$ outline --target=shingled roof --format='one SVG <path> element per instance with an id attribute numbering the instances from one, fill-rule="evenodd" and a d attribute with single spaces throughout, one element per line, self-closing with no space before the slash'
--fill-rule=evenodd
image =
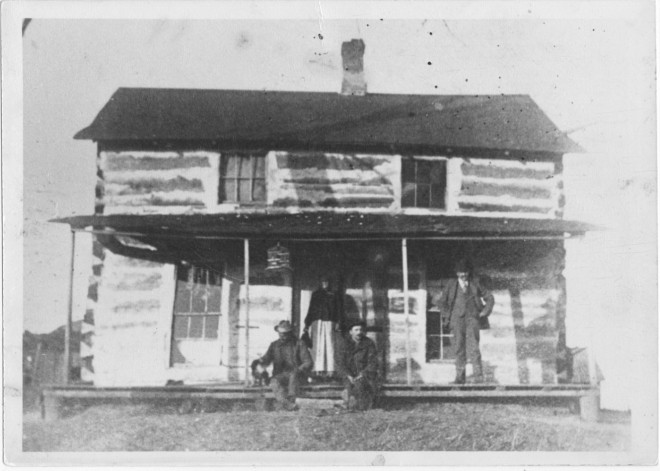
<path id="1" fill-rule="evenodd" d="M 364 96 L 349 96 L 333 93 L 219 90 L 121 88 L 116 91 L 91 124 L 76 134 L 74 138 L 101 141 L 215 141 L 218 145 L 263 147 L 272 149 L 301 150 L 305 149 L 394 152 L 441 152 L 475 149 L 553 153 L 582 152 L 581 148 L 558 129 L 528 95 L 414 95 L 368 94 Z"/>

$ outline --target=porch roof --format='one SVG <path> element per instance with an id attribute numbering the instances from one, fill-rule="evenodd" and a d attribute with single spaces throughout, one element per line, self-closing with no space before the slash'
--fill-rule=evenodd
<path id="1" fill-rule="evenodd" d="M 240 90 L 162 89 L 146 88 L 119 88 L 89 126 L 78 132 L 74 138 L 101 141 L 179 141 L 186 142 L 213 141 L 218 146 L 264 148 L 275 150 L 327 150 L 399 153 L 458 152 L 463 149 L 534 152 L 559 154 L 584 151 L 557 127 L 528 95 L 425 95 L 369 94 L 362 96 L 347 96 L 336 93 Z"/>
<path id="2" fill-rule="evenodd" d="M 50 221 L 69 224 L 73 230 L 92 227 L 96 230 L 106 230 L 135 235 L 210 238 L 297 239 L 377 239 L 398 238 L 505 237 L 530 238 L 548 236 L 562 236 L 566 233 L 573 234 L 582 234 L 596 227 L 581 222 L 561 220 L 486 217 L 433 215 L 379 214 L 322 212 L 269 214 L 260 213 L 238 214 L 134 215 L 103 215 L 75 216 L 57 219 Z"/>

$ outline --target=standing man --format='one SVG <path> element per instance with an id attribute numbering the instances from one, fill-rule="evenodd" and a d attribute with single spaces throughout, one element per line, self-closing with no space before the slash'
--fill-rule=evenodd
<path id="1" fill-rule="evenodd" d="M 366 322 L 358 320 L 349 324 L 349 337 L 344 341 L 338 357 L 338 370 L 344 381 L 345 389 L 343 395 L 348 409 L 367 410 L 371 408 L 377 391 L 378 369 L 378 356 L 376 347 L 374 342 L 365 336 L 366 328 Z"/>
<path id="2" fill-rule="evenodd" d="M 282 320 L 275 328 L 279 335 L 279 339 L 271 343 L 265 355 L 258 359 L 262 366 L 274 365 L 270 385 L 278 405 L 285 410 L 297 410 L 295 403 L 297 395 L 299 382 L 312 367 L 312 359 L 306 346 L 293 335 L 293 329 L 290 321 Z"/>
<path id="3" fill-rule="evenodd" d="M 330 290 L 330 284 L 328 276 L 321 276 L 320 281 L 320 287 L 312 293 L 308 312 L 304 322 L 304 332 L 308 334 L 311 329 L 312 353 L 314 364 L 313 371 L 318 376 L 329 378 L 333 376 L 336 368 L 334 358 L 335 358 L 336 340 L 342 319 L 340 305 L 337 294 Z"/>
<path id="4" fill-rule="evenodd" d="M 481 355 L 479 347 L 480 333 L 480 328 L 487 328 L 487 318 L 492 311 L 494 304 L 494 296 L 482 287 L 478 279 L 472 275 L 472 266 L 469 261 L 462 259 L 455 266 L 456 279 L 450 280 L 442 293 L 439 304 L 442 315 L 448 317 L 456 353 L 456 373 L 455 384 L 464 384 L 466 379 L 466 355 L 473 366 L 473 382 L 483 382 Z"/>

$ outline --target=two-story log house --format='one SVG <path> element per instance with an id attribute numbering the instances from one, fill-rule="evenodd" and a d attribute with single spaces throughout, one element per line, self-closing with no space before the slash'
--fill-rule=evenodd
<path id="1" fill-rule="evenodd" d="M 563 378 L 557 362 L 565 349 L 565 238 L 584 233 L 588 226 L 563 219 L 562 155 L 581 149 L 557 128 L 528 95 L 389 95 L 368 93 L 361 79 L 360 40 L 344 44 L 346 74 L 343 93 L 119 88 L 91 124 L 74 137 L 98 143 L 95 215 L 66 218 L 73 230 L 94 233 L 94 262 L 83 329 L 83 379 L 99 386 L 165 385 L 170 380 L 192 383 L 245 381 L 248 362 L 266 349 L 275 336 L 273 326 L 284 318 L 300 327 L 320 274 L 330 275 L 347 317 L 363 317 L 382 354 L 382 368 L 386 383 L 447 384 L 454 378 L 451 338 L 435 305 L 458 257 L 469 256 L 497 300 L 488 331 L 482 331 L 482 352 L 487 382 L 502 384 L 556 384 Z"/>

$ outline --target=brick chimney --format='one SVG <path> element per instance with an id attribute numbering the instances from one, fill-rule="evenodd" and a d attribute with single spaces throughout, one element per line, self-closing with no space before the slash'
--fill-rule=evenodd
<path id="1" fill-rule="evenodd" d="M 341 50 L 343 66 L 343 77 L 341 94 L 346 95 L 355 95 L 362 96 L 366 94 L 366 83 L 364 79 L 363 66 L 363 57 L 365 49 L 365 42 L 361 39 L 353 39 L 348 42 L 343 42 Z"/>

